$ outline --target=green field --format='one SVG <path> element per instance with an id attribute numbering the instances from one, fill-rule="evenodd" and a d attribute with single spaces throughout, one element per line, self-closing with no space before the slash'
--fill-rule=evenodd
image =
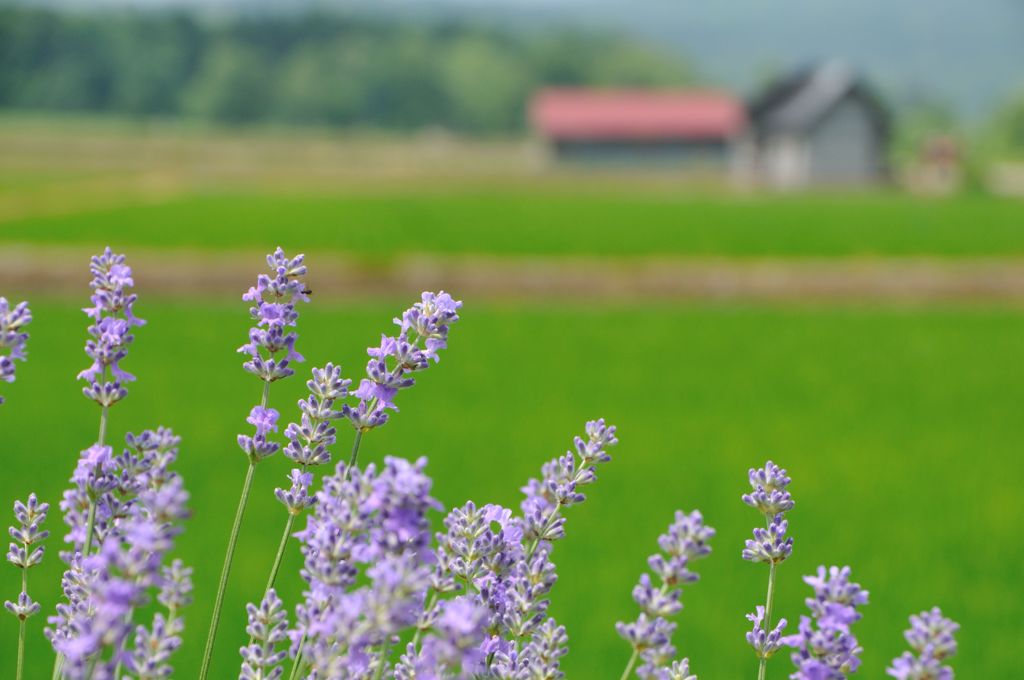
<path id="1" fill-rule="evenodd" d="M 565 451 L 586 420 L 601 416 L 620 426 L 620 442 L 584 505 L 573 509 L 554 557 L 561 569 L 551 613 L 568 627 L 572 649 L 564 665 L 570 679 L 617 678 L 629 654 L 613 623 L 637 614 L 629 593 L 675 509 L 700 509 L 719 532 L 699 583 L 687 588 L 676 643 L 704 680 L 753 677 L 755 661 L 743 638 L 747 614 L 764 596 L 766 569 L 740 560 L 743 542 L 760 518 L 740 501 L 748 469 L 770 457 L 790 470 L 797 506 L 790 516 L 795 555 L 781 567 L 778 612 L 796 624 L 808 589 L 799 578 L 823 563 L 850 564 L 873 600 L 856 631 L 865 649 L 861 677 L 878 678 L 902 648 L 907 615 L 937 603 L 963 626 L 956 673 L 969 679 L 1019 676 L 1023 507 L 1021 500 L 1024 384 L 1024 307 L 950 295 L 917 306 L 885 299 L 832 306 L 797 298 L 791 303 L 639 301 L 610 290 L 500 302 L 518 278 L 492 298 L 466 297 L 464 315 L 441 362 L 400 398 L 401 413 L 363 441 L 363 461 L 428 455 L 437 497 L 449 508 L 470 499 L 516 506 L 520 487 L 548 459 Z M 300 347 L 312 366 L 335 360 L 356 378 L 365 367 L 365 350 L 418 293 L 415 256 L 434 256 L 435 277 L 445 281 L 444 262 L 499 263 L 530 273 L 530 258 L 598 257 L 624 271 L 674 257 L 729 267 L 763 258 L 844 263 L 864 258 L 886 263 L 877 276 L 900 274 L 902 257 L 932 258 L 939 273 L 983 257 L 1012 268 L 1024 254 L 1024 203 L 977 195 L 928 199 L 887 192 L 782 196 L 677 184 L 674 178 L 534 171 L 515 142 L 431 147 L 432 142 L 223 134 L 0 122 L 0 295 L 33 301 L 30 354 L 0 411 L 0 503 L 35 491 L 55 505 L 81 451 L 95 439 L 99 413 L 73 379 L 84 365 L 86 261 L 65 273 L 82 254 L 109 243 L 144 265 L 182 267 L 184 277 L 227 266 L 227 276 L 202 278 L 194 298 L 176 299 L 140 284 L 139 312 L 148 319 L 125 365 L 141 379 L 112 414 L 113 437 L 165 423 L 185 437 L 179 466 L 192 494 L 193 517 L 180 541 L 180 555 L 196 568 L 196 593 L 175 678 L 196 678 L 223 550 L 246 464 L 234 441 L 261 389 L 233 350 L 244 342 L 248 311 L 233 291 L 234 277 L 276 244 L 309 254 L 313 290 L 319 273 L 356 263 L 372 296 L 349 305 L 321 290 L 302 311 Z M 212 678 L 236 677 L 247 601 L 260 595 L 286 517 L 271 494 L 289 469 L 280 455 L 261 464 L 233 575 Z M 30 593 L 51 613 L 58 596 L 60 519 L 53 510 L 48 558 L 31 576 Z M 296 418 L 302 378 L 275 384 L 270 397 L 285 421 Z M 44 677 L 53 661 L 34 618 L 27 677 Z M 0 677 L 11 676 L 17 629 L 13 617 L 0 617 Z M 298 546 L 291 545 L 279 583 L 289 606 L 301 592 Z M 17 595 L 18 573 L 0 564 L 0 600 Z M 791 665 L 783 655 L 768 667 L 772 680 L 787 678 Z M 599 281 L 603 268 L 584 258 L 577 269 Z M 343 426 L 336 453 L 349 449 L 351 433 Z"/>
<path id="2" fill-rule="evenodd" d="M 572 650 L 564 662 L 570 678 L 617 677 L 629 653 L 612 624 L 635 613 L 629 592 L 674 508 L 700 508 L 719 531 L 712 556 L 700 564 L 703 580 L 687 589 L 677 644 L 704 679 L 751 677 L 755 662 L 743 639 L 745 615 L 762 598 L 767 570 L 740 560 L 741 544 L 758 518 L 740 502 L 748 468 L 770 457 L 790 469 L 797 506 L 790 516 L 795 555 L 781 567 L 779 613 L 796 620 L 807 590 L 798 577 L 821 563 L 850 564 L 873 599 L 856 631 L 865 649 L 862 677 L 882 677 L 887 660 L 901 651 L 905 615 L 937 603 L 963 624 L 957 673 L 965 678 L 1010 678 L 1019 674 L 1022 541 L 1020 537 L 1024 383 L 1024 312 L 1007 308 L 930 307 L 905 309 L 712 306 L 508 306 L 469 300 L 443 361 L 400 399 L 402 410 L 387 427 L 366 437 L 363 452 L 367 462 L 388 454 L 429 455 L 438 498 L 448 507 L 465 501 L 517 503 L 517 488 L 548 458 L 565 450 L 586 419 L 602 415 L 620 426 L 620 443 L 585 504 L 571 511 L 565 539 L 553 554 L 560 568 L 552 613 L 569 628 Z M 128 399 L 112 411 L 112 434 L 167 423 L 185 437 L 180 466 L 191 491 L 194 516 L 180 542 L 181 555 L 196 567 L 196 596 L 175 677 L 194 678 L 222 552 L 245 465 L 233 439 L 260 390 L 234 353 L 247 328 L 244 303 L 160 302 L 143 297 L 137 309 L 148 319 L 125 365 L 140 377 Z M 80 450 L 94 440 L 98 410 L 81 396 L 72 376 L 86 363 L 79 350 L 86 332 L 78 300 L 35 300 L 30 362 L 22 365 L 0 414 L 4 463 L 0 499 L 23 496 L 32 488 L 54 504 Z M 261 589 L 285 517 L 270 493 L 287 471 L 284 458 L 261 463 L 232 583 L 213 677 L 234 677 L 243 638 L 244 603 Z M 312 366 L 334 359 L 356 376 L 366 360 L 363 352 L 406 301 L 343 307 L 320 300 L 302 310 L 300 345 Z M 123 235 L 125 242 L 159 240 L 229 246 L 234 241 L 179 221 L 190 202 L 136 212 L 153 217 L 146 230 Z M 310 224 L 308 251 L 347 243 L 329 233 L 328 202 L 311 202 L 294 215 L 294 224 Z M 48 559 L 32 575 L 31 593 L 51 612 L 58 581 L 57 539 L 50 539 Z M 431 243 L 444 215 L 405 206 L 392 212 L 394 230 L 428 223 L 420 242 Z M 31 238 L 95 243 L 104 232 L 77 231 L 69 218 L 38 225 Z M 33 620 L 28 677 L 43 677 L 52 659 L 40 635 L 41 617 Z M 0 675 L 12 673 L 16 625 L 9 615 L 0 619 Z M 275 384 L 270 401 L 294 418 L 301 380 Z M 286 601 L 293 603 L 300 589 L 294 545 L 280 578 Z M 264 245 L 272 218 L 231 232 L 251 245 Z M 260 200 L 204 199 L 255 217 Z M 0 591 L 7 598 L 18 592 L 14 568 L 0 569 Z M 788 659 L 778 657 L 769 668 L 775 680 L 788 676 Z M 498 247 L 511 241 L 498 230 L 479 240 Z M 553 235 L 544 248 L 569 247 Z M 178 236 L 157 229 L 182 224 Z M 56 512 L 48 527 L 61 534 Z M 508 218 L 495 209 L 491 224 Z M 79 224 L 102 224 L 94 215 Z M 336 448 L 348 448 L 347 431 Z"/>
<path id="3" fill-rule="evenodd" d="M 77 244 L 92 246 L 112 234 L 121 246 L 221 249 L 262 248 L 271 242 L 310 252 L 343 251 L 375 262 L 409 254 L 509 255 L 696 256 L 1016 256 L 1024 255 L 1024 202 L 981 197 L 922 199 L 893 194 L 782 197 L 744 196 L 677 197 L 663 192 L 640 192 L 612 188 L 598 193 L 592 188 L 520 186 L 502 191 L 494 189 L 359 192 L 351 195 L 214 194 L 196 193 L 137 205 L 129 204 L 48 216 L 32 215 L 0 221 L 0 243 Z"/>

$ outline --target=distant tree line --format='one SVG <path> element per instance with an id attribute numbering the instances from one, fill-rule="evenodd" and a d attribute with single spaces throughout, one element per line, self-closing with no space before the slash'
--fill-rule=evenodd
<path id="1" fill-rule="evenodd" d="M 210 22 L 185 13 L 129 12 L 73 13 L 12 7 L 0 8 L 0 109 L 105 113 L 142 117 L 191 117 L 231 124 L 264 122 L 405 129 L 438 126 L 473 133 L 513 132 L 524 125 L 524 108 L 530 92 L 540 85 L 678 85 L 693 82 L 693 75 L 684 60 L 622 38 L 596 34 L 533 31 L 507 32 L 448 23 L 404 23 L 330 15 L 246 18 Z"/>

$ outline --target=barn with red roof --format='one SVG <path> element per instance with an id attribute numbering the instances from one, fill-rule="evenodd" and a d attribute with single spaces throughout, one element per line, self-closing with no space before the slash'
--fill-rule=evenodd
<path id="1" fill-rule="evenodd" d="M 546 141 L 558 159 L 574 161 L 723 167 L 729 163 L 732 147 L 746 131 L 747 117 L 744 104 L 731 94 L 713 90 L 674 90 L 553 88 L 540 90 L 531 101 L 529 115 L 533 130 Z"/>

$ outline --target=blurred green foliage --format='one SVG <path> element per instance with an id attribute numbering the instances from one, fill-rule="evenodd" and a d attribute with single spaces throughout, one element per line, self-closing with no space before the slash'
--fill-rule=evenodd
<path id="1" fill-rule="evenodd" d="M 446 23 L 407 24 L 335 15 L 273 16 L 206 21 L 186 13 L 154 12 L 105 12 L 78 14 L 10 7 L 0 9 L 0 109 L 97 112 L 138 116 L 187 116 L 229 124 L 265 122 L 400 129 L 436 126 L 481 134 L 520 130 L 525 122 L 525 103 L 530 93 L 540 85 L 680 85 L 694 81 L 693 73 L 680 58 L 607 34 L 540 31 L 517 33 Z"/>

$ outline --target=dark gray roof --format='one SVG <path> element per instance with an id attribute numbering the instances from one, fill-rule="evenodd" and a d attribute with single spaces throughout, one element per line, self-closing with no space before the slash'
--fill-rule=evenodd
<path id="1" fill-rule="evenodd" d="M 801 69 L 771 85 L 749 104 L 750 118 L 759 134 L 770 132 L 800 132 L 812 129 L 840 103 L 849 97 L 859 98 L 866 104 L 879 131 L 884 134 L 888 128 L 888 115 L 878 99 L 850 67 L 840 62 L 827 62 L 817 66 Z"/>

